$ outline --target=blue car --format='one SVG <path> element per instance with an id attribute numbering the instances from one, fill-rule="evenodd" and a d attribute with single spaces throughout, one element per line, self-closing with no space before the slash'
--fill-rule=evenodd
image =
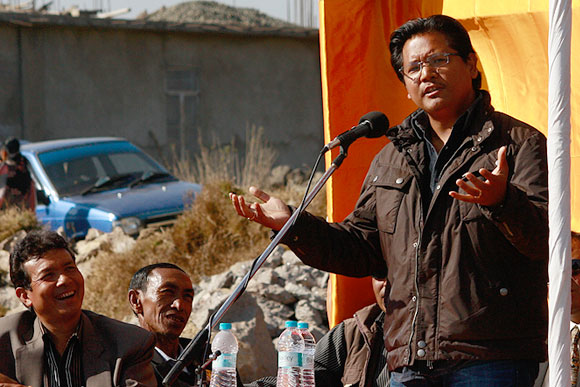
<path id="1" fill-rule="evenodd" d="M 36 214 L 39 221 L 54 230 L 63 227 L 67 237 L 71 239 L 82 239 L 91 227 L 108 233 L 118 226 L 128 235 L 136 235 L 145 227 L 158 227 L 171 224 L 194 199 L 201 189 L 200 185 L 181 181 L 174 177 L 169 172 L 136 146 L 122 138 L 95 137 L 24 143 L 21 147 L 21 152 L 29 162 L 31 173 L 37 187 L 37 201 Z"/>

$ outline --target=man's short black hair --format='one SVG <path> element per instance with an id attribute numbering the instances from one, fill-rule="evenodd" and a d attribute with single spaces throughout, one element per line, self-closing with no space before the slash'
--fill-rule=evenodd
<path id="1" fill-rule="evenodd" d="M 10 255 L 10 277 L 14 287 L 22 287 L 26 289 L 30 289 L 30 278 L 23 266 L 27 261 L 39 259 L 49 251 L 56 249 L 66 249 L 71 255 L 74 262 L 76 259 L 66 240 L 56 232 L 47 230 L 33 230 L 28 233 L 23 240 L 16 245 Z"/>
<path id="2" fill-rule="evenodd" d="M 414 36 L 426 33 L 434 32 L 438 32 L 446 36 L 449 46 L 456 51 L 463 60 L 467 61 L 469 54 L 475 53 L 468 33 L 459 21 L 451 17 L 443 15 L 434 15 L 426 18 L 419 18 L 408 21 L 393 32 L 390 37 L 390 43 L 389 47 L 391 55 L 391 64 L 400 81 L 404 83 L 404 79 L 403 75 L 399 70 L 403 65 L 403 58 L 402 54 L 405 43 Z M 472 80 L 472 86 L 475 91 L 481 89 L 482 76 L 478 70 L 478 76 Z"/>
<path id="3" fill-rule="evenodd" d="M 18 139 L 14 137 L 8 137 L 3 144 L 3 146 L 9 154 L 14 154 L 19 153 L 20 149 L 20 143 Z"/>
<path id="4" fill-rule="evenodd" d="M 138 290 L 145 292 L 147 290 L 148 278 L 151 272 L 155 269 L 161 268 L 174 269 L 181 271 L 187 275 L 183 269 L 174 264 L 165 262 L 160 262 L 162 263 L 157 263 L 146 266 L 140 269 L 132 276 L 129 287 L 129 290 L 133 289 Z"/>

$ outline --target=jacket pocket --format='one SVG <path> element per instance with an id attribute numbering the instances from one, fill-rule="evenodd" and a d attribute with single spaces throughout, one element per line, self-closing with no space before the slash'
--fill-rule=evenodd
<path id="1" fill-rule="evenodd" d="M 377 226 L 379 230 L 390 234 L 394 233 L 398 214 L 404 196 L 408 191 L 412 176 L 410 172 L 397 168 L 392 168 L 378 169 L 377 174 L 369 183 L 375 188 L 376 206 L 376 212 Z"/>

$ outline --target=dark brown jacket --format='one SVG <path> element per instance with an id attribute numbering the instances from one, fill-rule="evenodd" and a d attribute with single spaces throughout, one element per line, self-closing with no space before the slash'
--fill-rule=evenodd
<path id="1" fill-rule="evenodd" d="M 492 109 L 488 92 L 482 91 L 483 96 L 469 121 L 464 140 L 442 174 L 439 185 L 430 199 L 428 164 L 424 143 L 415 134 L 410 124 L 411 118 L 425 112 L 417 110 L 400 125 L 390 129 L 387 136 L 392 140 L 376 156 L 370 167 L 355 209 L 342 223 L 329 224 L 306 213 L 299 217 L 293 230 L 284 240 L 305 263 L 320 269 L 351 276 L 364 276 L 374 273 L 386 273 L 391 287 L 386 293 L 385 343 L 390 370 L 412 364 L 417 360 L 506 359 L 530 359 L 542 361 L 546 358 L 547 316 L 547 267 L 548 245 L 547 206 L 547 170 L 545 137 L 531 126 Z M 458 189 L 454 182 L 466 172 L 495 168 L 499 147 L 507 145 L 509 176 L 505 201 L 499 207 L 489 208 L 452 199 L 447 192 Z"/>
<path id="2" fill-rule="evenodd" d="M 380 357 L 384 347 L 382 340 L 382 329 L 376 326 L 376 321 L 381 312 L 382 312 L 378 304 L 373 304 L 362 309 L 356 312 L 353 318 L 344 321 L 344 336 L 346 348 L 346 356 L 342 381 L 343 386 L 373 386 L 376 373 L 377 362 Z"/>

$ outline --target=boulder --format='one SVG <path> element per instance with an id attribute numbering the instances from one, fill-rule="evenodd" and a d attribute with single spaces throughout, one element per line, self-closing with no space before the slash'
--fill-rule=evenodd
<path id="1" fill-rule="evenodd" d="M 10 254 L 8 251 L 4 250 L 0 250 L 0 272 L 9 272 L 10 268 L 9 261 Z"/>

